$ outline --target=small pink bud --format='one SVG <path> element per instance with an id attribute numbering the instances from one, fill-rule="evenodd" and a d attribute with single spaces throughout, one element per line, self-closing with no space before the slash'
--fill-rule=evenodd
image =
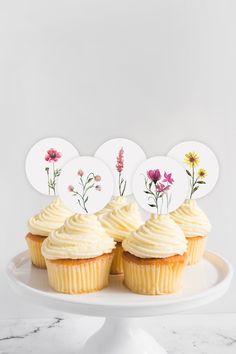
<path id="1" fill-rule="evenodd" d="M 81 170 L 78 170 L 77 175 L 78 173 L 78 176 L 82 177 L 84 174 L 83 170 L 79 169 Z"/>
<path id="2" fill-rule="evenodd" d="M 98 182 L 102 181 L 101 180 L 101 176 L 100 175 L 96 175 L 95 177 L 95 181 Z"/>
<path id="3" fill-rule="evenodd" d="M 68 191 L 71 192 L 75 191 L 74 190 L 74 187 L 71 185 L 68 186 Z"/>

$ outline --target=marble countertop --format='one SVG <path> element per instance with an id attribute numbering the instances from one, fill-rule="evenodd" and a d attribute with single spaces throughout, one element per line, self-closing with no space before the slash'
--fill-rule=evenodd
<path id="1" fill-rule="evenodd" d="M 0 320 L 0 354 L 39 354 L 43 353 L 50 354 L 77 354 L 79 349 L 88 337 L 101 327 L 103 323 L 103 319 L 85 317 L 80 316 L 78 317 L 56 317 L 48 319 L 16 319 Z M 195 315 L 185 314 L 187 315 L 163 316 L 158 318 L 138 319 L 144 328 L 148 330 L 165 348 L 169 354 L 236 354 L 236 314 L 221 314 Z"/>

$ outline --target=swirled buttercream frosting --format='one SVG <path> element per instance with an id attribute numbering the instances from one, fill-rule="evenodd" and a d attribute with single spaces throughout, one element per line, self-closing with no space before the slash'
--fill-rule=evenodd
<path id="1" fill-rule="evenodd" d="M 122 207 L 128 203 L 126 199 L 127 198 L 125 198 L 121 196 L 115 196 L 117 197 L 113 197 L 109 203 L 102 209 L 95 214 L 100 218 L 116 209 L 120 209 L 118 208 Z"/>
<path id="2" fill-rule="evenodd" d="M 183 232 L 179 226 L 172 220 L 168 214 L 166 215 L 152 215 L 139 229 L 132 233 L 130 237 L 124 240 L 122 244 L 124 250 L 140 258 L 164 258 L 176 255 L 182 255 L 186 252 L 187 248 L 187 242 Z"/>
<path id="3" fill-rule="evenodd" d="M 138 207 L 136 203 L 130 203 L 120 208 L 116 209 L 109 213 L 103 216 L 101 220 L 102 225 L 106 231 L 108 235 L 115 239 L 116 242 L 121 242 L 130 235 L 131 232 L 139 228 L 143 223 Z"/>
<path id="4" fill-rule="evenodd" d="M 184 233 L 186 237 L 207 236 L 211 229 L 211 225 L 205 213 L 201 210 L 197 204 L 196 200 L 190 199 L 184 202 L 179 208 L 170 214 L 172 219 L 180 226 Z"/>
<path id="5" fill-rule="evenodd" d="M 113 248 L 115 248 L 115 242 L 111 237 L 107 235 L 96 215 L 85 215 L 75 214 L 66 220 L 64 225 L 57 230 L 52 231 L 47 239 L 45 239 L 42 245 L 42 253 L 45 258 L 50 259 L 83 259 L 94 258 L 103 254 L 112 252 Z"/>
<path id="6" fill-rule="evenodd" d="M 33 234 L 47 237 L 51 231 L 57 229 L 63 225 L 66 218 L 70 217 L 73 213 L 63 205 L 62 201 L 57 197 L 45 208 L 41 210 L 38 214 L 30 218 L 28 222 L 28 228 L 29 232 Z"/>

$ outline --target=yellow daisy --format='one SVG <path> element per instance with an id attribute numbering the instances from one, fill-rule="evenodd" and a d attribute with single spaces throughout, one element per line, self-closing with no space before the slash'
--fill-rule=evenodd
<path id="1" fill-rule="evenodd" d="M 200 161 L 198 154 L 194 152 L 189 152 L 185 154 L 184 163 L 188 164 L 190 167 L 194 167 L 198 165 L 199 165 Z"/>
<path id="2" fill-rule="evenodd" d="M 205 169 L 201 168 L 198 170 L 198 176 L 201 180 L 202 179 L 206 178 L 207 174 L 207 171 Z"/>

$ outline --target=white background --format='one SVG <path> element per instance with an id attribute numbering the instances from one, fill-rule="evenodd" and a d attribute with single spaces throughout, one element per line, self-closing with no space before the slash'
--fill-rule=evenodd
<path id="1" fill-rule="evenodd" d="M 235 210 L 235 119 L 236 115 L 235 96 L 236 69 L 235 22 L 236 4 L 234 0 L 142 0 L 114 0 L 10 1 L 0 2 L 0 64 L 1 174 L 1 190 L 0 283 L 0 316 L 5 317 L 50 315 L 50 311 L 33 306 L 14 294 L 8 286 L 4 276 L 4 268 L 8 259 L 27 247 L 24 240 L 27 219 L 47 203 L 46 197 L 34 191 L 27 181 L 24 172 L 24 158 L 29 148 L 39 139 L 50 136 L 60 136 L 71 141 L 79 150 L 81 154 L 92 154 L 101 143 L 108 139 L 122 136 L 134 140 L 144 148 L 149 156 L 167 153 L 173 145 L 184 140 L 196 140 L 207 143 L 218 156 L 221 166 L 219 183 L 212 193 L 199 202 L 208 215 L 213 225 L 213 230 L 209 239 L 208 248 L 220 252 L 236 266 Z M 236 284 L 234 281 L 230 291 L 225 297 L 213 304 L 198 310 L 202 312 L 227 312 L 236 311 Z"/>

